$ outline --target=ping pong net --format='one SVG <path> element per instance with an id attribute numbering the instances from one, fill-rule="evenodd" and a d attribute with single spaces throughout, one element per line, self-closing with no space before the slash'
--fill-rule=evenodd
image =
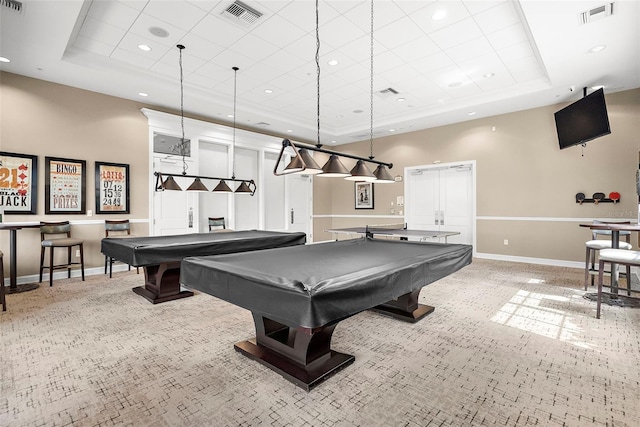
<path id="1" fill-rule="evenodd" d="M 407 223 L 396 223 L 394 224 L 385 224 L 371 225 L 367 225 L 363 228 L 366 235 L 372 237 L 373 234 L 377 232 L 387 232 L 395 230 L 407 230 Z"/>

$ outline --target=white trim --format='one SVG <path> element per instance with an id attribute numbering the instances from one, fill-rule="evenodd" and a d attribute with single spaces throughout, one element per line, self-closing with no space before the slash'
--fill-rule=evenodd
<path id="1" fill-rule="evenodd" d="M 636 222 L 638 218 L 624 218 L 620 217 L 610 218 L 612 217 L 604 218 L 578 218 L 556 217 L 514 217 L 492 216 L 477 216 L 476 220 L 503 221 L 524 221 L 547 222 L 580 222 L 585 223 L 591 222 L 595 219 L 602 221 L 627 221 Z"/>
<path id="2" fill-rule="evenodd" d="M 562 260 L 548 259 L 529 257 L 525 257 L 505 255 L 498 254 L 476 253 L 474 257 L 482 259 L 488 259 L 502 261 L 525 263 L 543 265 L 577 268 L 584 269 L 585 267 L 584 262 Z"/>
<path id="3" fill-rule="evenodd" d="M 339 214 L 321 215 L 317 215 L 313 214 L 311 218 L 380 218 L 397 219 L 401 219 L 404 223 L 404 216 L 400 215 L 343 215 Z"/>
<path id="4" fill-rule="evenodd" d="M 106 219 L 119 219 L 111 217 L 109 218 L 102 219 L 84 220 L 69 220 L 70 225 L 103 225 L 105 220 Z M 38 225 L 42 222 L 59 222 L 63 220 L 43 220 L 41 221 L 24 221 L 16 222 L 15 224 L 26 225 Z M 151 221 L 147 218 L 148 219 L 130 219 L 130 223 L 148 223 Z M 14 222 L 4 222 L 3 224 L 11 225 Z"/>

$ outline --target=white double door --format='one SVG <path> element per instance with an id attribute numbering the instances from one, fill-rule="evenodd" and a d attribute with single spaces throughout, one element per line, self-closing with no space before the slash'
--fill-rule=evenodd
<path id="1" fill-rule="evenodd" d="M 411 168 L 406 168 L 405 179 L 405 218 L 409 229 L 446 231 L 459 232 L 459 235 L 448 237 L 448 243 L 456 243 L 473 244 L 474 238 L 474 195 L 473 162 L 460 163 L 434 166 L 423 166 Z"/>

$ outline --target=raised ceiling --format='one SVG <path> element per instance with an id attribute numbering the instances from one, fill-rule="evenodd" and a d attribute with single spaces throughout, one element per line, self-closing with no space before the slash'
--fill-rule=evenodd
<path id="1" fill-rule="evenodd" d="M 0 54 L 12 61 L 0 64 L 1 70 L 168 108 L 180 109 L 178 44 L 184 44 L 184 111 L 230 123 L 233 106 L 233 69 L 237 65 L 237 123 L 260 131 L 315 143 L 317 130 L 316 7 L 315 0 L 275 1 L 241 0 L 249 11 L 238 18 L 226 12 L 233 0 L 215 1 L 23 1 L 20 12 L 10 7 L 13 0 L 2 0 Z M 445 1 L 374 0 L 373 112 L 375 137 L 410 131 L 541 106 L 574 101 L 581 97 L 584 87 L 605 85 L 605 94 L 640 87 L 640 2 L 628 0 L 611 2 L 593 1 Z M 342 144 L 370 138 L 371 3 L 367 1 L 319 1 L 320 69 L 320 122 L 322 142 Z M 433 20 L 435 12 L 446 11 L 444 19 Z M 589 50 L 600 45 L 606 48 L 594 54 Z M 141 43 L 150 47 L 150 52 L 139 49 Z"/>

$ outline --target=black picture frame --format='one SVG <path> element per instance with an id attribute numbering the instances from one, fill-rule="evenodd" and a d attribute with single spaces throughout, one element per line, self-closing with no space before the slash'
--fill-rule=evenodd
<path id="1" fill-rule="evenodd" d="M 95 210 L 97 214 L 130 214 L 130 209 L 129 164 L 102 162 L 95 162 Z"/>
<path id="2" fill-rule="evenodd" d="M 52 157 L 45 157 L 45 214 L 86 214 L 86 160 L 81 160 Z"/>
<path id="3" fill-rule="evenodd" d="M 5 214 L 37 214 L 37 209 L 38 157 L 34 155 L 23 154 L 0 151 L 0 206 L 4 211 Z"/>
<path id="4" fill-rule="evenodd" d="M 374 209 L 374 187 L 372 182 L 360 181 L 356 181 L 354 184 L 355 209 Z"/>

